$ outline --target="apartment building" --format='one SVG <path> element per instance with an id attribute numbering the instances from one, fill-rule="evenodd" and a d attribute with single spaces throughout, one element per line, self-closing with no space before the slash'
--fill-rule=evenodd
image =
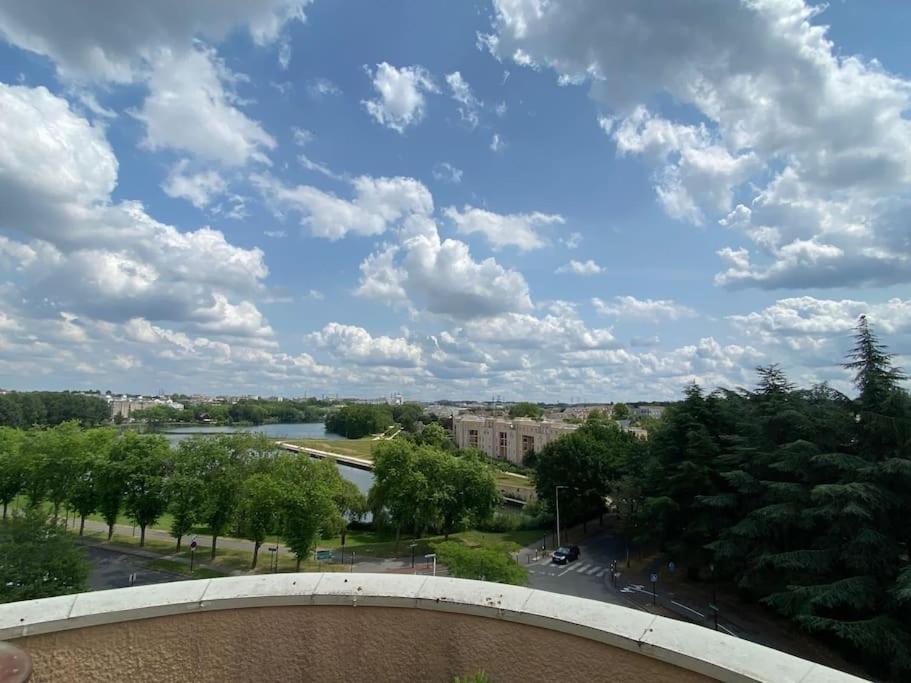
<path id="1" fill-rule="evenodd" d="M 630 411 L 631 415 L 636 418 L 651 418 L 660 419 L 666 407 L 653 405 L 639 405 L 631 408 Z"/>
<path id="2" fill-rule="evenodd" d="M 521 464 L 528 453 L 540 451 L 546 444 L 576 429 L 579 425 L 545 420 L 541 421 L 525 418 L 515 418 L 489 417 L 474 415 L 455 416 L 454 425 L 455 442 L 459 448 L 478 448 L 491 457 L 503 459 L 515 464 Z"/>

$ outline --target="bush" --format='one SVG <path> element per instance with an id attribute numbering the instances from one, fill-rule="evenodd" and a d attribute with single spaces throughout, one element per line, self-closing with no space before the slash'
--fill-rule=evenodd
<path id="1" fill-rule="evenodd" d="M 517 585 L 525 585 L 527 581 L 527 572 L 524 567 L 517 564 L 509 554 L 501 550 L 485 548 L 469 548 L 457 541 L 446 541 L 435 544 L 434 549 L 440 562 L 448 568 L 450 575 L 458 578 L 479 579 L 495 582 Z"/>

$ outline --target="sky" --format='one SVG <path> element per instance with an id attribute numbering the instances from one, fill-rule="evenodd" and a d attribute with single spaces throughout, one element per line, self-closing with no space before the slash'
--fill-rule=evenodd
<path id="1" fill-rule="evenodd" d="M 841 367 L 858 316 L 865 313 L 900 365 L 911 366 L 911 56 L 904 29 L 911 21 L 911 4 L 847 0 L 817 6 L 800 0 L 710 0 L 651 2 L 632 0 L 196 0 L 100 0 L 90 3 L 11 0 L 0 4 L 0 387 L 8 389 L 92 389 L 139 393 L 380 396 L 592 402 L 676 399 L 689 382 L 734 388 L 754 385 L 756 366 L 777 363 L 801 386 L 824 382 L 849 393 L 851 376 Z"/>

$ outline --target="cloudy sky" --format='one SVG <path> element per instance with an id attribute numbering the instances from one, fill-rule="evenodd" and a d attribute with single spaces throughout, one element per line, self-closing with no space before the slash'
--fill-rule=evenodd
<path id="1" fill-rule="evenodd" d="M 595 401 L 675 398 L 685 384 L 749 386 L 755 365 L 778 361 L 800 383 L 827 381 L 846 390 L 848 375 L 838 366 L 858 314 L 866 313 L 902 363 L 911 366 L 911 62 L 906 36 L 911 4 L 842 0 L 822 9 L 799 0 L 699 1 L 579 0 L 372 1 L 366 0 L 100 0 L 92 3 L 12 0 L 0 4 L 0 388 L 92 388 L 139 392 L 384 395 Z"/>

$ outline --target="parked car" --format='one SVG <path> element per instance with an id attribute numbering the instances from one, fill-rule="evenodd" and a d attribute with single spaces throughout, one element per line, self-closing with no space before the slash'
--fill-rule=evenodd
<path id="1" fill-rule="evenodd" d="M 556 549 L 552 554 L 552 562 L 556 564 L 565 564 L 577 560 L 580 556 L 580 551 L 579 547 L 574 545 L 575 546 L 562 546 Z"/>

